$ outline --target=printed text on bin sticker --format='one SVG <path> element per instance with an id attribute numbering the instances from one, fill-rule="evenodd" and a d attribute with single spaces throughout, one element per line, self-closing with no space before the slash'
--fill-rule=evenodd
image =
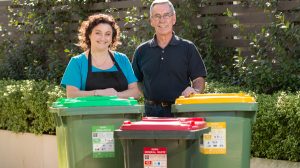
<path id="1" fill-rule="evenodd" d="M 159 148 L 153 147 L 144 147 L 144 168 L 167 168 L 167 148 L 163 147 L 157 147 Z"/>
<path id="2" fill-rule="evenodd" d="M 200 145 L 200 149 L 201 153 L 206 154 L 226 154 L 226 122 L 207 122 L 207 126 L 210 127 L 211 127 L 211 131 L 207 134 L 203 134 L 203 144 Z"/>
<path id="3" fill-rule="evenodd" d="M 103 126 L 92 126 L 92 142 L 93 154 L 93 158 L 110 158 L 114 157 L 115 153 L 114 154 L 115 148 L 114 150 L 115 146 L 113 137 L 114 125 L 107 125 Z"/>

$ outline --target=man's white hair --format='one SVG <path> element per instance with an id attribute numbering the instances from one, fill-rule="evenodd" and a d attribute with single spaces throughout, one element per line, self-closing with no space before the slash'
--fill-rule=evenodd
<path id="1" fill-rule="evenodd" d="M 175 10 L 173 4 L 168 0 L 154 0 L 151 5 L 150 8 L 150 16 L 152 16 L 152 11 L 154 6 L 158 4 L 168 4 L 170 8 L 172 13 L 175 14 Z"/>

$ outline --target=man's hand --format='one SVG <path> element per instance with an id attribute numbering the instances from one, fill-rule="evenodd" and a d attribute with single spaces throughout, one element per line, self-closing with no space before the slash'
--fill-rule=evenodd
<path id="1" fill-rule="evenodd" d="M 195 89 L 191 87 L 188 87 L 182 92 L 182 96 L 188 97 L 189 96 L 192 94 L 194 94 L 198 93 Z"/>
<path id="2" fill-rule="evenodd" d="M 182 96 L 188 97 L 189 96 L 192 94 L 202 94 L 204 92 L 205 84 L 205 79 L 203 77 L 199 77 L 197 78 L 192 81 L 192 86 L 194 87 L 188 87 L 182 92 Z"/>

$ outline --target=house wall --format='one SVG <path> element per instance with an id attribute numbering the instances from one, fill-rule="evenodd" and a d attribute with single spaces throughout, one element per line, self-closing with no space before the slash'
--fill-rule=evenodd
<path id="1" fill-rule="evenodd" d="M 0 130 L 0 167 L 3 168 L 58 168 L 57 145 L 56 140 L 56 136 L 47 135 L 43 135 L 37 136 L 33 134 L 27 133 L 18 133 L 18 134 L 8 131 Z"/>

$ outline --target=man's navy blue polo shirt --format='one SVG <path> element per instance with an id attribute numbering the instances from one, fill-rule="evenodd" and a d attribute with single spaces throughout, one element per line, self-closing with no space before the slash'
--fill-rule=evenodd
<path id="1" fill-rule="evenodd" d="M 197 49 L 193 43 L 187 40 L 180 38 L 173 34 L 173 37 L 169 43 L 164 49 L 159 46 L 154 35 L 154 38 L 138 46 L 134 54 L 133 62 L 132 63 L 133 69 L 138 80 L 138 82 L 142 82 L 144 87 L 143 90 L 145 99 L 155 101 L 175 101 L 187 87 L 191 85 L 191 81 L 199 77 L 206 77 L 206 69 L 200 54 Z"/>

